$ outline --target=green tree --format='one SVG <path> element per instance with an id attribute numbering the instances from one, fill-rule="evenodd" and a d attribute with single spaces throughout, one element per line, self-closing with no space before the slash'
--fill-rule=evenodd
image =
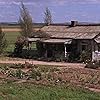
<path id="1" fill-rule="evenodd" d="M 2 28 L 0 26 L 0 54 L 2 54 L 6 48 L 7 46 L 7 41 L 5 37 L 5 33 L 3 31 L 2 33 Z"/>
<path id="2" fill-rule="evenodd" d="M 32 18 L 29 13 L 29 12 L 23 3 L 21 3 L 20 15 L 19 22 L 21 29 L 21 35 L 25 37 L 30 37 L 32 35 L 33 31 L 33 27 Z"/>
<path id="3" fill-rule="evenodd" d="M 50 25 L 52 22 L 52 17 L 51 12 L 48 7 L 47 7 L 44 13 L 45 17 L 44 15 L 44 23 L 47 23 L 45 24 Z"/>
<path id="4" fill-rule="evenodd" d="M 22 51 L 22 50 L 24 46 L 28 47 L 28 43 L 27 38 L 32 36 L 33 32 L 33 27 L 32 18 L 29 13 L 29 12 L 23 3 L 24 2 L 21 2 L 20 15 L 19 19 L 19 23 L 21 30 L 20 34 L 21 32 L 21 36 L 18 37 L 15 44 L 14 53 L 15 56 L 19 56 L 20 58 Z"/>

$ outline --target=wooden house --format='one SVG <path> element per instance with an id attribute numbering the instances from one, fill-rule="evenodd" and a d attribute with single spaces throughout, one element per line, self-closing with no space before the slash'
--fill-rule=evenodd
<path id="1" fill-rule="evenodd" d="M 51 58 L 59 57 L 57 58 L 62 57 L 67 58 L 71 55 L 73 54 L 74 55 L 79 55 L 84 51 L 89 51 L 87 52 L 91 53 L 91 59 L 93 56 L 92 57 L 93 52 L 98 51 L 100 50 L 100 24 L 80 24 L 76 21 L 71 21 L 71 24 L 62 24 L 64 25 L 60 24 L 54 24 L 47 26 L 42 27 L 40 30 L 46 34 L 47 34 L 51 37 L 48 38 L 45 38 L 37 36 L 34 36 L 33 41 L 38 39 L 38 41 L 39 42 L 35 41 L 40 44 L 38 47 L 39 50 L 40 48 L 40 55 L 45 57 L 48 58 L 53 57 Z"/>

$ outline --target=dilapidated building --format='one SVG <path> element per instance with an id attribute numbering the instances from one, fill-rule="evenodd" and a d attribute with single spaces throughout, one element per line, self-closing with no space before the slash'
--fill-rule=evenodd
<path id="1" fill-rule="evenodd" d="M 96 51 L 99 51 L 100 49 L 100 24 L 80 24 L 76 21 L 71 21 L 71 24 L 54 24 L 47 26 L 42 27 L 40 30 L 46 34 L 47 34 L 51 37 L 46 38 L 34 36 L 33 41 L 36 40 L 40 45 L 38 49 L 40 49 L 40 55 L 48 58 L 53 57 L 51 58 L 62 57 L 67 58 L 71 55 L 79 55 L 84 51 L 89 51 L 87 52 L 91 53 L 91 58 L 93 58 L 93 57 L 92 53 Z"/>

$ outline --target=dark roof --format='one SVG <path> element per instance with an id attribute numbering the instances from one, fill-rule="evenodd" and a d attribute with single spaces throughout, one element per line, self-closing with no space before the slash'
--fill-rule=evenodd
<path id="1" fill-rule="evenodd" d="M 100 25 L 80 25 L 73 27 L 67 26 L 69 25 L 65 26 L 67 25 L 63 26 L 58 25 L 60 26 L 53 25 L 49 25 L 51 26 L 45 26 L 42 28 L 40 29 L 50 35 L 52 36 L 50 37 L 57 38 L 67 38 L 82 39 L 92 39 L 96 37 L 100 32 Z"/>

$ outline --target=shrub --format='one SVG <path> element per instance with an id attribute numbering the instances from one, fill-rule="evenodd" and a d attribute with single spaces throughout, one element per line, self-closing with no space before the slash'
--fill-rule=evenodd
<path id="1" fill-rule="evenodd" d="M 7 77 L 15 77 L 16 75 L 14 70 L 9 70 L 7 74 Z"/>
<path id="2" fill-rule="evenodd" d="M 41 76 L 42 76 L 41 72 L 37 69 L 32 69 L 31 74 L 30 72 L 30 77 L 36 80 L 41 80 Z"/>
<path id="3" fill-rule="evenodd" d="M 23 73 L 24 74 L 22 70 L 21 69 L 17 69 L 19 70 L 16 70 L 15 76 L 20 79 L 24 78 L 23 77 Z"/>
<path id="4" fill-rule="evenodd" d="M 64 53 L 59 52 L 59 53 L 55 55 L 55 60 L 56 62 L 60 62 L 65 61 L 65 58 Z M 54 59 L 54 58 L 53 57 L 53 59 Z"/>
<path id="5" fill-rule="evenodd" d="M 76 53 L 73 52 L 71 53 L 70 53 L 68 58 L 68 62 L 78 62 L 79 58 L 79 55 L 81 54 L 74 52 Z"/>
<path id="6" fill-rule="evenodd" d="M 16 69 L 18 70 L 10 70 L 8 71 L 8 75 L 6 76 L 10 77 L 14 77 L 20 79 L 22 79 L 24 75 L 24 72 L 20 69 Z"/>
<path id="7" fill-rule="evenodd" d="M 55 67 L 51 68 L 50 67 L 50 72 L 54 72 L 59 71 L 61 70 Z"/>
<path id="8" fill-rule="evenodd" d="M 19 69 L 20 68 L 24 68 L 24 64 L 19 64 L 21 63 L 17 64 L 12 64 L 10 68 Z"/>
<path id="9" fill-rule="evenodd" d="M 19 57 L 21 56 L 22 50 L 25 44 L 25 37 L 18 37 L 15 44 L 14 52 L 14 56 Z"/>
<path id="10" fill-rule="evenodd" d="M 88 51 L 82 51 L 82 53 L 80 55 L 80 62 L 85 62 L 91 60 L 91 53 Z"/>
<path id="11" fill-rule="evenodd" d="M 88 68 L 96 69 L 96 68 L 100 67 L 100 62 L 87 62 L 85 67 Z"/>

